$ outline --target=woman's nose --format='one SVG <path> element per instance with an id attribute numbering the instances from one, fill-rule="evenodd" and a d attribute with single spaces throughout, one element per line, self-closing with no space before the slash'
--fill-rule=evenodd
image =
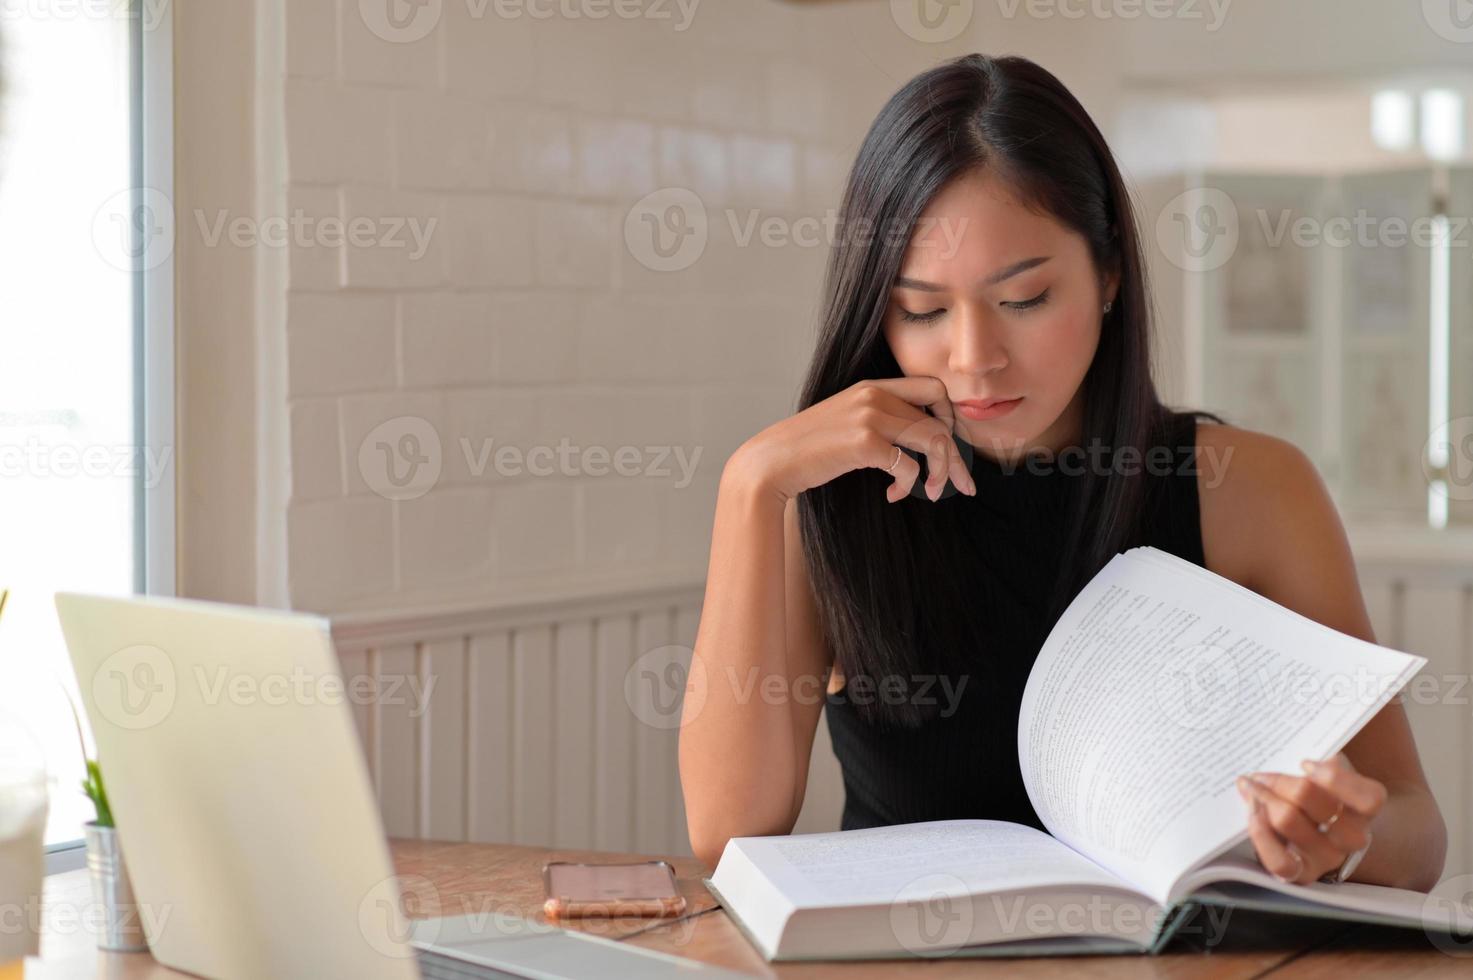
<path id="1" fill-rule="evenodd" d="M 957 374 L 986 374 L 995 372 L 1007 366 L 1008 358 L 999 327 L 984 314 L 974 310 L 961 310 L 954 316 L 948 367 Z"/>

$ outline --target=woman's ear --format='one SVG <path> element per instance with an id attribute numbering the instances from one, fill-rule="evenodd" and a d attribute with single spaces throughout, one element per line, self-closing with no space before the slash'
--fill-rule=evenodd
<path id="1" fill-rule="evenodd" d="M 1101 302 L 1102 305 L 1106 303 L 1114 304 L 1117 298 L 1120 276 L 1118 269 L 1114 269 L 1108 274 L 1103 285 L 1103 292 Z"/>

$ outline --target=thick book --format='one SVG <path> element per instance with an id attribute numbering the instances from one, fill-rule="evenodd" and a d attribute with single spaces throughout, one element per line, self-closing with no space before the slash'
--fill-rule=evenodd
<path id="1" fill-rule="evenodd" d="M 1298 885 L 1281 882 L 1259 864 L 1247 834 L 1248 807 L 1235 788 L 1235 777 L 1259 770 L 1301 774 L 1300 760 L 1334 756 L 1422 667 L 1427 660 L 1334 631 L 1191 562 L 1151 547 L 1137 547 L 1116 555 L 1076 597 L 1049 633 L 1029 676 L 1021 701 L 1017 748 L 1027 796 L 1048 832 L 1019 824 L 977 819 L 935 821 L 830 833 L 732 838 L 706 885 L 767 960 L 1159 952 L 1201 907 L 1239 908 L 1415 927 L 1457 935 L 1473 931 L 1468 910 L 1438 895 L 1351 882 Z"/>

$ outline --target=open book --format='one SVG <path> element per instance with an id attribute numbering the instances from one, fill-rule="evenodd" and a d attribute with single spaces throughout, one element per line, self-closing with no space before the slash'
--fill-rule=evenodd
<path id="1" fill-rule="evenodd" d="M 1336 632 L 1199 566 L 1153 547 L 1136 547 L 1114 557 L 1072 602 L 1045 640 L 1023 692 L 1017 748 L 1027 794 L 1048 833 L 1023 825 L 987 820 L 947 820 L 832 833 L 731 839 L 706 885 L 768 960 L 952 955 L 1024 955 L 1159 951 L 1199 906 L 1245 907 L 1463 932 L 1473 930 L 1468 910 L 1432 894 L 1355 883 L 1295 885 L 1282 883 L 1259 865 L 1247 833 L 1248 807 L 1235 788 L 1235 777 L 1258 770 L 1301 774 L 1300 759 L 1326 759 L 1340 750 L 1427 661 Z"/>

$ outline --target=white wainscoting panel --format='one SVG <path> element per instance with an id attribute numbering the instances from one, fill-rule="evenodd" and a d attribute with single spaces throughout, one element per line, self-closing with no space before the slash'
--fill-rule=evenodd
<path id="1" fill-rule="evenodd" d="M 1473 872 L 1473 536 L 1464 528 L 1441 532 L 1360 529 L 1351 534 L 1363 593 L 1378 643 L 1428 658 L 1428 663 L 1401 695 L 1424 769 L 1448 829 L 1448 849 L 1443 879 Z"/>
<path id="2" fill-rule="evenodd" d="M 353 709 L 388 834 L 395 836 L 682 854 L 690 853 L 678 773 L 678 701 L 696 634 L 703 584 L 688 580 L 651 587 L 596 589 L 572 597 L 505 599 L 494 604 L 401 614 L 355 614 L 334 619 L 333 634 L 350 692 L 373 688 L 374 697 L 353 696 Z M 637 661 L 646 653 L 674 651 L 662 677 L 641 678 Z M 662 699 L 653 707 L 638 698 Z"/>

